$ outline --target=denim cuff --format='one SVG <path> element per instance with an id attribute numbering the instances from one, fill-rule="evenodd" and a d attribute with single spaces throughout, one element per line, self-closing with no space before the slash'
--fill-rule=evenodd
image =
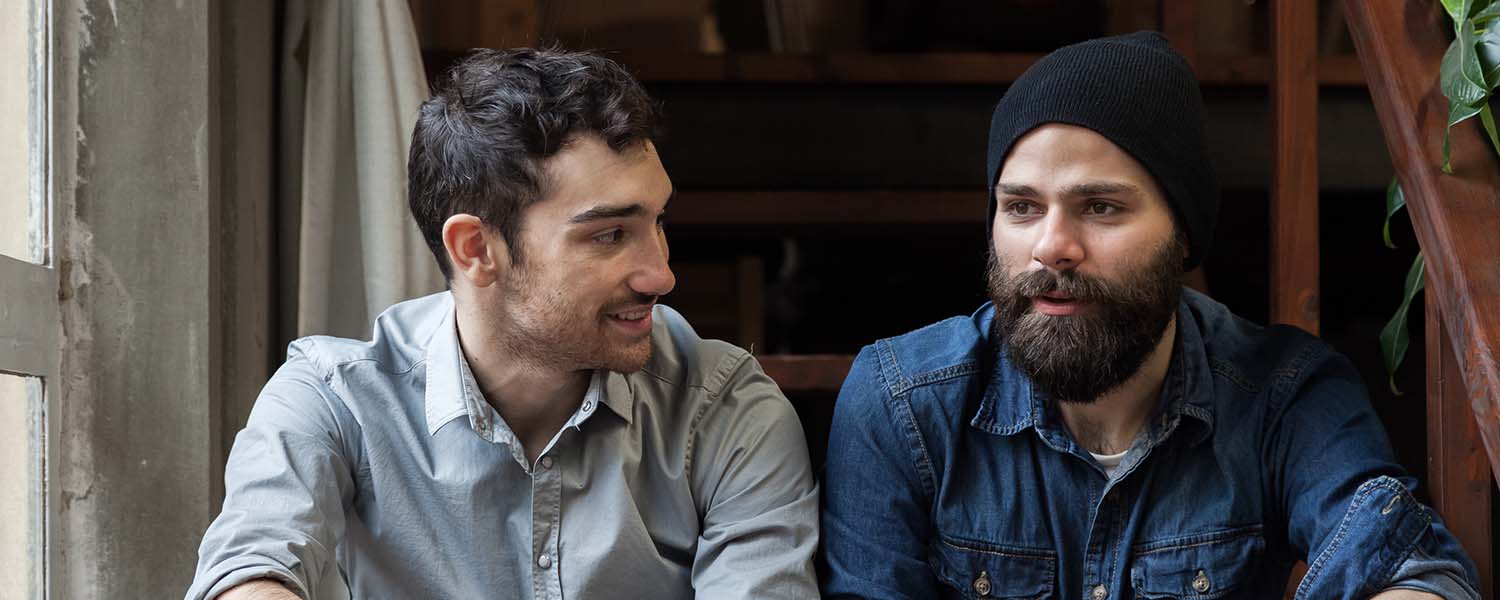
<path id="1" fill-rule="evenodd" d="M 1422 537 L 1431 530 L 1432 518 L 1426 509 L 1413 498 L 1405 485 L 1390 476 L 1381 476 L 1368 481 L 1359 487 L 1336 529 L 1317 556 L 1309 561 L 1309 569 L 1297 591 L 1296 599 L 1328 597 L 1322 591 L 1337 591 L 1339 596 L 1358 589 L 1354 596 L 1363 597 L 1379 592 L 1397 579 L 1398 572 L 1411 556 Z"/>

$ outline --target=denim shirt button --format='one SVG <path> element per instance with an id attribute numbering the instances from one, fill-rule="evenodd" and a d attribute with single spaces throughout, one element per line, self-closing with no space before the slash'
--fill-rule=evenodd
<path id="1" fill-rule="evenodd" d="M 1211 588 L 1211 582 L 1203 570 L 1199 570 L 1196 576 L 1191 583 L 1193 589 L 1200 593 L 1205 593 Z"/>
<path id="2" fill-rule="evenodd" d="M 986 571 L 982 571 L 978 578 L 973 582 L 973 589 L 980 597 L 988 597 L 992 590 L 991 582 Z"/>
<path id="3" fill-rule="evenodd" d="M 1091 596 L 1091 600 L 1106 600 L 1109 594 L 1107 589 L 1103 584 L 1097 585 L 1092 589 Z"/>

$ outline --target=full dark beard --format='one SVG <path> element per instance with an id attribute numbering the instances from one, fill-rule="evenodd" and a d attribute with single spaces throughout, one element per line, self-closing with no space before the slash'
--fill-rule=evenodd
<path id="1" fill-rule="evenodd" d="M 1126 274 L 1118 283 L 1072 272 L 1030 271 L 1009 278 L 1008 267 L 997 260 L 992 248 L 988 262 L 988 290 L 996 308 L 996 339 L 1006 343 L 1010 361 L 1031 379 L 1036 389 L 1055 401 L 1089 403 L 1120 386 L 1135 374 L 1160 341 L 1179 304 L 1183 274 L 1183 248 L 1176 240 L 1169 240 L 1142 266 Z M 1050 316 L 1034 311 L 1031 297 L 1056 290 L 1091 304 L 1092 311 L 1068 316 Z"/>

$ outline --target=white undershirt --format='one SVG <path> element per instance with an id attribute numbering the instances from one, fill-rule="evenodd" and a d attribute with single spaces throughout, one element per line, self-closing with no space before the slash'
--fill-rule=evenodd
<path id="1" fill-rule="evenodd" d="M 1090 452 L 1091 456 L 1104 468 L 1108 479 L 1113 480 L 1123 459 L 1129 451 L 1128 449 L 1116 454 L 1099 454 Z"/>

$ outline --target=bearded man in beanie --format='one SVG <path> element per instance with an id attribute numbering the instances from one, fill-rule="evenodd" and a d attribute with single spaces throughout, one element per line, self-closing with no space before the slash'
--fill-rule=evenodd
<path id="1" fill-rule="evenodd" d="M 1145 32 L 1071 45 L 1041 59 L 1013 84 L 996 107 L 989 135 L 990 299 L 979 311 L 867 346 L 857 357 L 838 399 L 828 447 L 822 524 L 824 592 L 828 597 L 894 598 L 1281 598 L 1294 562 L 1309 563 L 1298 598 L 1476 598 L 1474 567 L 1434 512 L 1413 499 L 1414 480 L 1398 466 L 1353 365 L 1315 337 L 1289 326 L 1260 327 L 1237 317 L 1216 301 L 1182 286 L 1184 272 L 1200 262 L 1211 239 L 1220 195 L 1203 144 L 1201 95 L 1191 69 L 1159 34 Z"/>

